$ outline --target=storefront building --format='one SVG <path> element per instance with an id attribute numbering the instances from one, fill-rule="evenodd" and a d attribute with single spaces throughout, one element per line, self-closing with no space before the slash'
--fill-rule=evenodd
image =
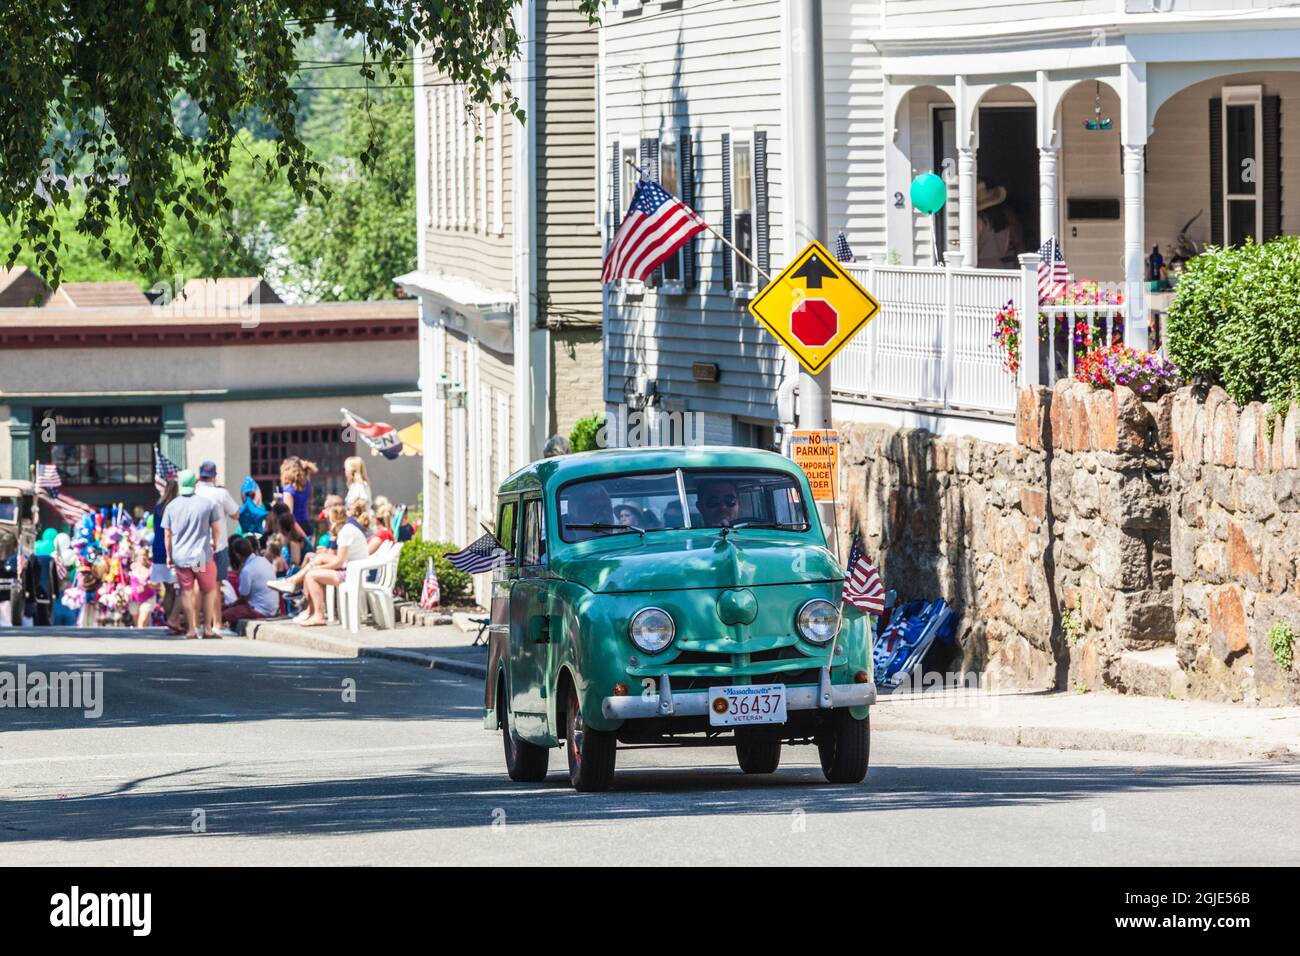
<path id="1" fill-rule="evenodd" d="M 316 501 L 343 488 L 343 460 L 360 453 L 368 464 L 373 492 L 416 509 L 420 488 L 420 459 L 404 456 L 394 461 L 371 455 L 344 431 L 342 408 L 365 420 L 385 420 L 401 428 L 411 421 L 393 415 L 384 395 L 418 388 L 417 306 L 400 300 L 306 305 L 264 304 L 254 308 L 207 308 L 200 314 L 174 307 L 55 308 L 0 308 L 0 477 L 30 478 L 35 464 L 55 464 L 66 492 L 92 505 L 124 504 L 145 509 L 154 504 L 154 448 L 183 468 L 210 459 L 217 464 L 219 482 L 236 491 L 246 474 L 254 476 L 267 496 L 276 488 L 281 460 L 292 454 L 311 459 L 320 468 L 313 487 Z"/>

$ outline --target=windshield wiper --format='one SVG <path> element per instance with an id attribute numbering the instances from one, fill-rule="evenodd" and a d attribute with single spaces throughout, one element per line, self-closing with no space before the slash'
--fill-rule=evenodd
<path id="1" fill-rule="evenodd" d="M 758 528 L 784 530 L 794 530 L 798 531 L 807 530 L 807 523 L 789 523 L 754 521 L 746 521 L 729 526 L 733 529 Z"/>
<path id="2" fill-rule="evenodd" d="M 605 531 L 613 533 L 635 532 L 644 536 L 646 530 L 634 525 L 629 525 L 602 523 L 583 523 L 579 524 L 566 522 L 564 527 L 568 529 L 600 531 Z"/>

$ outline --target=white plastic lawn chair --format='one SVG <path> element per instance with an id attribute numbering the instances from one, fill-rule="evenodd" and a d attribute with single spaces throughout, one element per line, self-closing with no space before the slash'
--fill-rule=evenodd
<path id="1" fill-rule="evenodd" d="M 374 554 L 348 563 L 344 582 L 336 588 L 337 611 L 340 622 L 352 633 L 359 633 L 361 624 L 361 611 L 363 596 L 363 589 L 368 572 L 381 568 L 388 558 L 389 552 L 394 546 L 386 541 Z M 328 607 L 331 598 L 327 595 L 326 602 Z"/>
<path id="2" fill-rule="evenodd" d="M 376 554 L 386 553 L 385 561 L 371 580 L 367 580 L 362 583 L 362 590 L 377 626 L 386 629 L 393 629 L 396 624 L 396 612 L 393 591 L 397 577 L 397 571 L 402 545 L 396 543 L 386 542 Z"/>

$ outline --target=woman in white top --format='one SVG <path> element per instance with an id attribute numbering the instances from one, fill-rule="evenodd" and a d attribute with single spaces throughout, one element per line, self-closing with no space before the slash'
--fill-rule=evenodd
<path id="1" fill-rule="evenodd" d="M 358 456 L 350 456 L 344 462 L 344 468 L 345 476 L 348 486 L 344 501 L 345 506 L 351 511 L 354 502 L 360 500 L 364 502 L 368 511 L 372 498 L 371 492 L 364 460 Z"/>
<path id="2" fill-rule="evenodd" d="M 331 532 L 336 537 L 337 547 L 334 552 L 326 553 L 312 564 L 305 576 L 304 585 L 307 607 L 294 621 L 307 626 L 318 626 L 326 623 L 324 614 L 326 586 L 340 586 L 345 579 L 349 562 L 365 558 L 368 553 L 366 535 L 359 525 L 349 519 L 344 505 L 334 505 L 328 512 Z"/>

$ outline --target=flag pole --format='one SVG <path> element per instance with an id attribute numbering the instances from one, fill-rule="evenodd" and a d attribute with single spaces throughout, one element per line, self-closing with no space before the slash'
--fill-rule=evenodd
<path id="1" fill-rule="evenodd" d="M 682 202 L 683 206 L 695 220 L 743 260 L 769 283 L 773 280 L 767 271 L 762 269 L 747 255 L 738 248 L 734 244 L 705 221 L 694 209 Z M 645 170 L 638 166 L 630 159 L 625 158 L 625 163 L 640 174 L 645 176 Z"/>

